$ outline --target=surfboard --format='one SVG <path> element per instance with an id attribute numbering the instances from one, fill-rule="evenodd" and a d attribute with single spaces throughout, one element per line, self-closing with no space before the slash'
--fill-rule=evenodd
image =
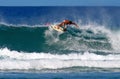
<path id="1" fill-rule="evenodd" d="M 56 25 L 51 25 L 51 28 L 59 32 L 64 32 L 64 29 L 61 27 L 58 28 Z"/>

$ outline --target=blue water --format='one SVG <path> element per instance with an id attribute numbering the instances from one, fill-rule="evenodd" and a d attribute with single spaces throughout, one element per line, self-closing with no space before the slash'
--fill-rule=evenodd
<path id="1" fill-rule="evenodd" d="M 51 23 L 60 22 L 64 19 L 69 19 L 74 21 L 78 21 L 81 20 L 81 24 L 88 24 L 90 22 L 96 23 L 98 24 L 105 25 L 109 27 L 111 26 L 112 27 L 119 27 L 120 25 L 120 18 L 119 13 L 120 15 L 119 7 L 101 7 L 103 6 L 99 7 L 65 7 L 55 6 L 57 7 L 52 6 L 48 6 L 46 7 L 0 7 L 0 19 L 1 17 L 0 21 L 3 22 L 10 24 L 24 24 L 31 25 L 42 24 Z"/>
<path id="2" fill-rule="evenodd" d="M 3 79 L 119 79 L 120 77 L 119 78 L 120 73 L 116 72 L 118 73 L 108 73 L 110 72 L 105 73 L 97 72 L 98 73 L 94 72 L 86 72 L 72 73 L 36 73 L 38 72 L 33 73 L 29 72 L 31 73 L 26 72 L 20 73 L 22 72 L 14 72 L 8 73 L 10 72 L 6 72 L 4 73 L 0 73 L 0 78 Z"/>
<path id="3" fill-rule="evenodd" d="M 120 11 L 120 7 L 69 7 L 64 7 L 49 6 L 45 7 L 0 7 L 0 78 L 7 79 L 47 79 L 102 79 L 114 79 L 119 78 L 120 66 L 120 43 L 119 45 L 120 39 L 120 15 L 119 17 Z M 68 19 L 73 21 L 77 23 L 80 27 L 76 28 L 72 25 L 68 26 L 66 33 L 60 33 L 50 28 L 50 25 L 58 24 L 64 20 L 64 19 Z"/>

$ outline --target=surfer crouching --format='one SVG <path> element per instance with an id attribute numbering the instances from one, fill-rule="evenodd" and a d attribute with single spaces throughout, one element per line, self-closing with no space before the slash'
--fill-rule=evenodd
<path id="1" fill-rule="evenodd" d="M 75 25 L 78 29 L 79 26 L 75 23 L 69 20 L 64 20 L 63 22 L 57 25 L 58 30 L 60 26 L 61 27 L 65 29 L 63 30 L 66 31 L 67 26 L 65 25 Z"/>

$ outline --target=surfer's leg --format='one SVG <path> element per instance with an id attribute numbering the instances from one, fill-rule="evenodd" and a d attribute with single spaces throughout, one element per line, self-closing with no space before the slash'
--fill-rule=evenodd
<path id="1" fill-rule="evenodd" d="M 63 27 L 61 26 L 57 26 L 59 25 L 56 26 L 58 30 L 59 29 Z"/>
<path id="2" fill-rule="evenodd" d="M 55 26 L 55 28 L 59 29 L 60 26 L 56 25 L 58 26 Z"/>
<path id="3" fill-rule="evenodd" d="M 67 31 L 67 28 L 64 28 L 63 31 Z"/>

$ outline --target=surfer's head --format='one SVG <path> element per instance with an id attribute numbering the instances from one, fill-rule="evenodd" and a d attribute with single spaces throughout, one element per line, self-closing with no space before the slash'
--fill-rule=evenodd
<path id="1" fill-rule="evenodd" d="M 64 20 L 63 22 L 67 24 L 72 24 L 72 21 L 68 20 Z"/>

